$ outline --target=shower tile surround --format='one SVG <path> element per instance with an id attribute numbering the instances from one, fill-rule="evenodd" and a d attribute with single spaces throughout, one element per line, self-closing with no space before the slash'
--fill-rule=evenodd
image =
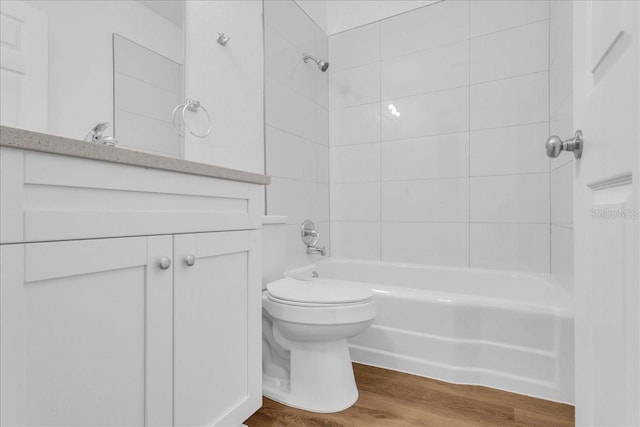
<path id="1" fill-rule="evenodd" d="M 563 156 L 550 162 L 540 147 L 549 134 L 571 135 L 571 11 L 566 2 L 445 1 L 328 37 L 322 32 L 292 0 L 265 2 L 266 170 L 274 178 L 267 195 L 267 214 L 288 215 L 288 269 L 311 262 L 318 257 L 307 256 L 299 240 L 298 227 L 307 216 L 316 222 L 322 235 L 321 244 L 331 247 L 337 257 L 544 272 L 550 272 L 572 289 L 572 158 Z M 331 66 L 325 74 L 299 60 L 303 52 L 329 59 Z M 401 116 L 394 115 L 388 104 L 392 104 Z"/>
<path id="2" fill-rule="evenodd" d="M 318 245 L 329 247 L 329 142 L 328 75 L 319 70 L 313 62 L 304 63 L 301 56 L 305 53 L 325 60 L 328 56 L 328 37 L 300 8 L 293 0 L 271 0 L 264 2 L 265 90 L 265 128 L 266 173 L 272 177 L 271 185 L 266 188 L 266 213 L 270 215 L 283 215 L 288 217 L 287 230 L 287 258 L 286 269 L 293 269 L 316 261 L 320 255 L 306 255 L 306 248 L 300 237 L 300 227 L 306 218 L 313 220 L 320 234 Z"/>
<path id="3" fill-rule="evenodd" d="M 571 110 L 571 102 L 555 96 L 567 86 L 559 69 L 567 70 L 558 58 L 571 56 L 550 49 L 549 36 L 566 37 L 570 32 L 554 21 L 554 13 L 565 7 L 537 1 L 443 1 L 329 37 L 329 83 L 331 219 L 332 254 L 337 257 L 539 272 L 556 272 L 556 261 L 551 262 L 551 254 L 560 251 L 559 260 L 566 261 L 571 245 L 570 211 L 566 205 L 570 164 L 550 164 L 542 147 L 550 130 L 563 124 L 563 111 Z M 550 193 L 550 182 L 563 182 Z M 564 137 L 571 132 L 563 129 L 556 132 Z"/>
<path id="4" fill-rule="evenodd" d="M 572 6 L 570 2 L 559 2 L 555 1 L 550 3 L 550 118 L 550 134 L 568 138 L 572 136 L 575 130 L 573 126 L 572 45 Z M 559 157 L 550 161 L 551 207 L 551 273 L 569 291 L 573 290 L 573 170 L 574 157 L 569 155 Z"/>

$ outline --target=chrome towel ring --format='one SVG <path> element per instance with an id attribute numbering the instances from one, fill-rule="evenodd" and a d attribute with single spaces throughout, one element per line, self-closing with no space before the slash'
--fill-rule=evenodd
<path id="1" fill-rule="evenodd" d="M 187 128 L 192 135 L 200 138 L 204 138 L 210 134 L 212 129 L 211 119 L 208 112 L 201 104 L 198 100 L 191 99 L 187 98 L 185 104 L 176 106 L 172 113 L 172 122 L 179 136 L 184 136 L 184 128 Z M 206 115 L 208 125 L 208 129 L 202 134 L 196 133 L 187 123 L 185 115 L 187 111 L 196 113 L 200 108 Z M 177 111 L 181 111 L 182 125 L 176 122 Z"/>

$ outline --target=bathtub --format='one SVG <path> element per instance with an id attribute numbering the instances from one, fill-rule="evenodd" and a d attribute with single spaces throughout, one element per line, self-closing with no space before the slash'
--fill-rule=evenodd
<path id="1" fill-rule="evenodd" d="M 374 292 L 378 313 L 373 325 L 364 333 L 351 339 L 349 343 L 352 359 L 358 362 L 455 383 L 481 385 L 565 403 L 573 403 L 574 388 L 573 351 L 573 312 L 571 296 L 546 275 L 470 269 L 336 259 L 330 259 L 287 273 L 288 276 L 309 280 L 315 270 L 321 278 L 341 279 L 369 287 Z"/>

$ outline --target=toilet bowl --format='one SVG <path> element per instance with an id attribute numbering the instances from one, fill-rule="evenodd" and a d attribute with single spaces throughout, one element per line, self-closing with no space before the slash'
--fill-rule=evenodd
<path id="1" fill-rule="evenodd" d="M 375 303 L 371 291 L 364 285 L 352 282 L 322 279 L 303 280 L 285 278 L 269 283 L 263 293 L 263 395 L 289 406 L 305 410 L 324 413 L 341 411 L 353 405 L 358 397 L 348 346 L 347 339 L 364 331 L 374 320 L 376 313 Z"/>

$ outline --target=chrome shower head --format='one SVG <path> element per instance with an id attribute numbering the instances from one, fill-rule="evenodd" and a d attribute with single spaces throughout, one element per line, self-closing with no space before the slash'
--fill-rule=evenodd
<path id="1" fill-rule="evenodd" d="M 329 62 L 322 60 L 317 59 L 310 55 L 304 54 L 303 55 L 303 60 L 306 64 L 307 63 L 309 59 L 310 59 L 316 63 L 318 67 L 322 72 L 326 72 L 329 67 Z"/>

